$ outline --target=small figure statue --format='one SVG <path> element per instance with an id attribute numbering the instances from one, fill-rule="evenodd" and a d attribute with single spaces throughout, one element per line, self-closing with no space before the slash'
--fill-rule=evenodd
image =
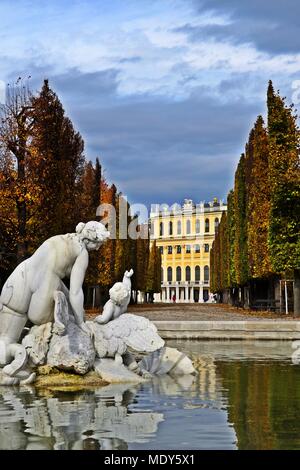
<path id="1" fill-rule="evenodd" d="M 109 291 L 110 298 L 104 306 L 102 314 L 96 317 L 94 321 L 100 324 L 105 324 L 112 320 L 118 318 L 121 314 L 126 313 L 130 301 L 131 293 L 131 278 L 134 272 L 132 268 L 130 271 L 125 271 L 122 282 L 118 282 L 113 285 Z"/>
<path id="2" fill-rule="evenodd" d="M 82 287 L 89 258 L 88 251 L 98 250 L 101 245 L 110 235 L 102 223 L 95 221 L 91 221 L 87 223 L 79 223 L 76 228 L 76 233 L 55 236 L 45 241 L 32 256 L 21 263 L 17 267 L 4 284 L 0 297 L 0 367 L 4 367 L 1 372 L 5 379 L 11 377 L 18 377 L 22 380 L 26 380 L 26 376 L 23 372 L 27 361 L 27 355 L 24 346 L 18 343 L 24 327 L 29 319 L 34 325 L 41 325 L 54 320 L 54 293 L 59 290 L 64 293 L 69 303 L 75 321 L 83 332 L 91 334 L 89 329 L 84 321 L 84 298 Z M 70 277 L 70 290 L 66 287 L 62 280 L 66 277 Z"/>

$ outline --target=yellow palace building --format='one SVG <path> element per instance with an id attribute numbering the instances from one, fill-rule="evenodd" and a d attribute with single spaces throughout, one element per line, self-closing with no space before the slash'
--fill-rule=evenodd
<path id="1" fill-rule="evenodd" d="M 215 237 L 215 233 L 223 212 L 227 210 L 227 205 L 215 198 L 212 202 L 201 202 L 195 205 L 191 199 L 185 199 L 183 205 L 176 204 L 171 207 L 164 205 L 152 205 L 150 216 L 150 236 L 152 241 L 156 240 L 156 244 L 160 249 L 162 255 L 161 294 L 155 294 L 155 301 L 168 302 L 204 302 L 210 300 L 210 250 Z"/>

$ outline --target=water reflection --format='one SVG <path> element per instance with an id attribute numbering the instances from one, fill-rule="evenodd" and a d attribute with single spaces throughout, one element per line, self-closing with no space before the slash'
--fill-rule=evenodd
<path id="1" fill-rule="evenodd" d="M 300 367 L 291 363 L 291 345 L 287 343 L 261 343 L 197 342 L 180 342 L 171 345 L 183 350 L 193 357 L 198 375 L 173 378 L 168 376 L 156 378 L 139 386 L 125 385 L 113 385 L 81 392 L 39 392 L 33 387 L 20 388 L 0 387 L 0 449 L 235 449 L 300 449 Z"/>
<path id="2" fill-rule="evenodd" d="M 129 414 L 128 407 L 134 400 L 136 389 L 124 385 L 113 385 L 93 391 L 76 393 L 57 393 L 53 396 L 41 398 L 33 387 L 23 388 L 19 390 L 6 387 L 0 388 L 0 449 L 127 449 L 127 442 L 143 442 L 156 432 L 158 424 L 163 420 L 163 414 L 152 412 Z"/>

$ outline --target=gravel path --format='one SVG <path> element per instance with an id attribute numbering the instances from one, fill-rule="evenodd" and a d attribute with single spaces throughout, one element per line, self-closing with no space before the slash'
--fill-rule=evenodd
<path id="1" fill-rule="evenodd" d="M 219 304 L 177 304 L 155 303 L 153 304 L 141 304 L 129 306 L 128 311 L 130 313 L 147 317 L 151 320 L 166 320 L 170 321 L 175 320 L 195 320 L 210 321 L 215 320 L 222 321 L 227 320 L 232 321 L 241 320 L 239 321 L 252 320 L 296 320 L 293 316 L 289 315 L 264 312 L 255 312 L 247 310 L 239 309 L 230 306 Z M 87 317 L 92 319 L 94 315 L 100 313 L 98 312 L 87 311 Z"/>

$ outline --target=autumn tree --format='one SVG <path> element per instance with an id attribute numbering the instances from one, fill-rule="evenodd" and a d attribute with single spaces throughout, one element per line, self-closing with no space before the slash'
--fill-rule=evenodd
<path id="1" fill-rule="evenodd" d="M 66 115 L 62 105 L 57 95 L 49 86 L 48 80 L 45 80 L 40 93 L 32 98 L 32 112 L 34 123 L 31 146 L 35 155 L 30 161 L 29 170 L 32 178 L 42 189 L 39 201 L 38 216 L 35 220 L 34 230 L 37 235 L 36 244 L 52 235 L 74 231 L 74 227 L 79 217 L 77 201 L 80 196 L 80 182 L 84 169 L 84 143 L 79 133 L 75 130 L 71 121 Z"/>
<path id="2" fill-rule="evenodd" d="M 269 170 L 268 166 L 269 154 L 268 135 L 262 117 L 258 116 L 256 123 L 250 133 L 245 164 L 246 171 L 247 201 L 247 223 L 248 253 L 249 269 L 252 278 L 266 278 L 272 274 L 272 268 L 270 262 L 268 242 L 269 217 L 270 209 L 270 191 Z"/>
<path id="3" fill-rule="evenodd" d="M 149 238 L 143 238 L 141 237 L 136 240 L 136 289 L 142 292 L 146 292 L 147 273 L 149 257 Z M 159 274 L 159 278 L 162 276 Z"/>
<path id="4" fill-rule="evenodd" d="M 0 157 L 1 161 L 0 192 L 1 199 L 0 204 L 0 210 L 2 239 L 6 237 L 6 248 L 15 252 L 15 261 L 19 262 L 26 257 L 29 242 L 28 225 L 28 221 L 32 216 L 32 208 L 39 194 L 38 188 L 34 186 L 27 176 L 28 170 L 28 163 L 31 153 L 30 149 L 33 125 L 31 94 L 27 85 L 24 85 L 21 79 L 20 79 L 12 86 L 8 86 L 7 90 L 6 103 L 1 105 L 0 112 L 1 119 L 0 124 Z"/>
<path id="5" fill-rule="evenodd" d="M 235 231 L 234 246 L 234 261 L 237 284 L 241 286 L 245 285 L 249 278 L 248 258 L 247 237 L 246 212 L 246 195 L 245 172 L 245 155 L 242 154 L 239 161 L 235 175 L 234 196 Z"/>
<path id="6" fill-rule="evenodd" d="M 98 252 L 98 271 L 97 284 L 103 286 L 110 287 L 115 281 L 115 265 L 116 245 L 116 241 L 111 233 L 111 238 L 106 241 L 100 248 Z M 115 222 L 115 213 L 117 201 L 117 189 L 115 185 L 109 185 L 105 179 L 102 179 L 101 184 L 101 204 L 108 204 L 108 209 L 102 217 L 108 218 L 108 224 L 112 226 Z"/>
<path id="7" fill-rule="evenodd" d="M 151 247 L 149 257 L 147 270 L 146 283 L 146 292 L 150 294 L 151 301 L 153 299 L 153 294 L 160 292 L 161 288 L 161 256 L 160 251 L 156 244 L 156 240 L 154 240 Z"/>
<path id="8" fill-rule="evenodd" d="M 287 106 L 284 99 L 274 92 L 272 83 L 270 80 L 267 95 L 268 117 L 269 151 L 269 173 L 271 193 L 270 198 L 269 248 L 272 266 L 275 272 L 282 273 L 293 272 L 294 278 L 294 315 L 300 315 L 300 191 L 299 130 L 296 121 L 297 117 L 293 112 L 292 106 Z"/>

